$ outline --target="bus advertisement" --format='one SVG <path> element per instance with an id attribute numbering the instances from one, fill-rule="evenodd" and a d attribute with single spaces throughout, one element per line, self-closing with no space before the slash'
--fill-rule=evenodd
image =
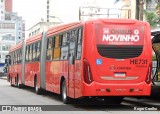
<path id="1" fill-rule="evenodd" d="M 56 93 L 61 95 L 64 103 L 70 102 L 70 99 L 77 99 L 85 97 L 96 97 L 103 98 L 107 102 L 107 98 L 112 98 L 114 102 L 118 104 L 122 102 L 124 96 L 149 96 L 151 91 L 152 56 L 151 36 L 149 23 L 130 19 L 96 19 L 94 20 L 82 21 L 56 26 L 51 28 L 46 31 L 23 41 L 17 45 L 11 48 L 9 53 L 11 62 L 8 63 L 8 80 L 11 84 L 20 87 L 23 85 L 34 87 L 37 94 L 41 93 L 41 90 L 45 90 Z"/>

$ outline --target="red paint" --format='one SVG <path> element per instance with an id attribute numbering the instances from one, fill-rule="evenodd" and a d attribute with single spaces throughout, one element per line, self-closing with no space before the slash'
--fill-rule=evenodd
<path id="1" fill-rule="evenodd" d="M 47 31 L 47 38 L 55 35 L 60 34 L 78 27 L 82 27 L 83 31 L 82 42 L 82 54 L 80 60 L 75 60 L 74 64 L 69 64 L 69 60 L 57 61 L 46 61 L 44 65 L 46 65 L 45 73 L 46 79 L 44 80 L 46 84 L 46 90 L 49 91 L 60 94 L 60 84 L 62 76 L 66 80 L 68 96 L 72 98 L 79 98 L 85 96 L 139 96 L 150 95 L 151 83 L 146 84 L 146 77 L 151 75 L 148 75 L 148 68 L 151 62 L 152 54 L 150 28 L 148 23 L 134 20 L 118 19 L 99 19 L 90 21 L 83 22 L 79 22 L 57 26 L 52 28 Z M 125 30 L 125 33 L 114 33 L 114 35 L 124 35 L 128 34 L 130 35 L 134 35 L 135 30 L 138 30 L 139 40 L 135 42 L 130 41 L 131 45 L 135 46 L 139 45 L 143 46 L 143 51 L 138 57 L 123 59 L 122 60 L 113 58 L 109 58 L 101 56 L 98 52 L 97 45 L 113 45 L 118 44 L 115 46 L 122 47 L 128 45 L 124 41 L 106 42 L 102 41 L 103 35 L 110 35 L 113 28 L 117 30 L 121 29 Z M 40 88 L 40 62 L 31 63 L 33 62 L 25 64 L 25 84 L 29 86 L 34 86 L 34 75 L 37 74 L 39 85 Z M 9 67 L 9 73 L 13 78 L 16 73 L 20 73 L 21 66 L 14 65 Z M 26 40 L 27 44 L 28 45 L 42 39 L 42 33 Z M 91 78 L 90 75 L 92 75 L 92 82 L 87 84 L 84 80 L 84 75 L 85 73 L 89 73 L 86 78 Z M 89 69 L 84 73 L 84 61 L 85 59 L 88 63 Z M 138 60 L 147 60 L 147 63 L 143 64 L 137 64 Z M 125 78 L 121 76 L 119 78 L 115 76 L 116 72 L 118 74 L 123 73 L 125 74 Z M 96 59 L 101 59 L 102 61 L 101 65 L 96 64 Z M 17 49 L 19 49 L 18 45 L 11 49 L 11 52 Z M 133 88 L 136 90 L 132 92 L 128 91 Z M 130 63 L 134 60 L 136 64 L 132 64 Z M 110 92 L 106 92 L 109 88 Z M 107 27 L 109 29 L 103 29 Z"/>

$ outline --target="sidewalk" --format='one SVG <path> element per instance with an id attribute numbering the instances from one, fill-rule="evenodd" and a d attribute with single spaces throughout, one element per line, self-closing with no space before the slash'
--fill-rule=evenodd
<path id="1" fill-rule="evenodd" d="M 0 76 L 0 80 L 1 79 L 7 80 L 7 76 Z"/>

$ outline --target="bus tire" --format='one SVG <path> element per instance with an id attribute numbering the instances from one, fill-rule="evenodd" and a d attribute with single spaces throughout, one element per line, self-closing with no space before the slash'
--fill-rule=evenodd
<path id="1" fill-rule="evenodd" d="M 70 100 L 67 95 L 67 88 L 65 80 L 63 80 L 61 87 L 62 87 L 61 96 L 62 96 L 62 100 L 64 104 L 68 104 Z"/>
<path id="2" fill-rule="evenodd" d="M 37 95 L 41 94 L 41 90 L 42 89 L 38 88 L 38 81 L 37 77 L 35 77 L 34 84 L 35 91 Z"/>

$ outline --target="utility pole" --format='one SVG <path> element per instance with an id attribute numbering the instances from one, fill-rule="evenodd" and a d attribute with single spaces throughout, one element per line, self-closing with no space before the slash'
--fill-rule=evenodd
<path id="1" fill-rule="evenodd" d="M 143 9 L 144 3 L 144 1 L 143 0 L 139 0 L 139 20 L 143 21 L 143 13 L 144 7 Z"/>
<path id="2" fill-rule="evenodd" d="M 136 0 L 136 13 L 135 17 L 138 21 L 139 19 L 139 0 Z"/>
<path id="3" fill-rule="evenodd" d="M 49 22 L 50 9 L 50 0 L 47 0 L 47 22 Z"/>

